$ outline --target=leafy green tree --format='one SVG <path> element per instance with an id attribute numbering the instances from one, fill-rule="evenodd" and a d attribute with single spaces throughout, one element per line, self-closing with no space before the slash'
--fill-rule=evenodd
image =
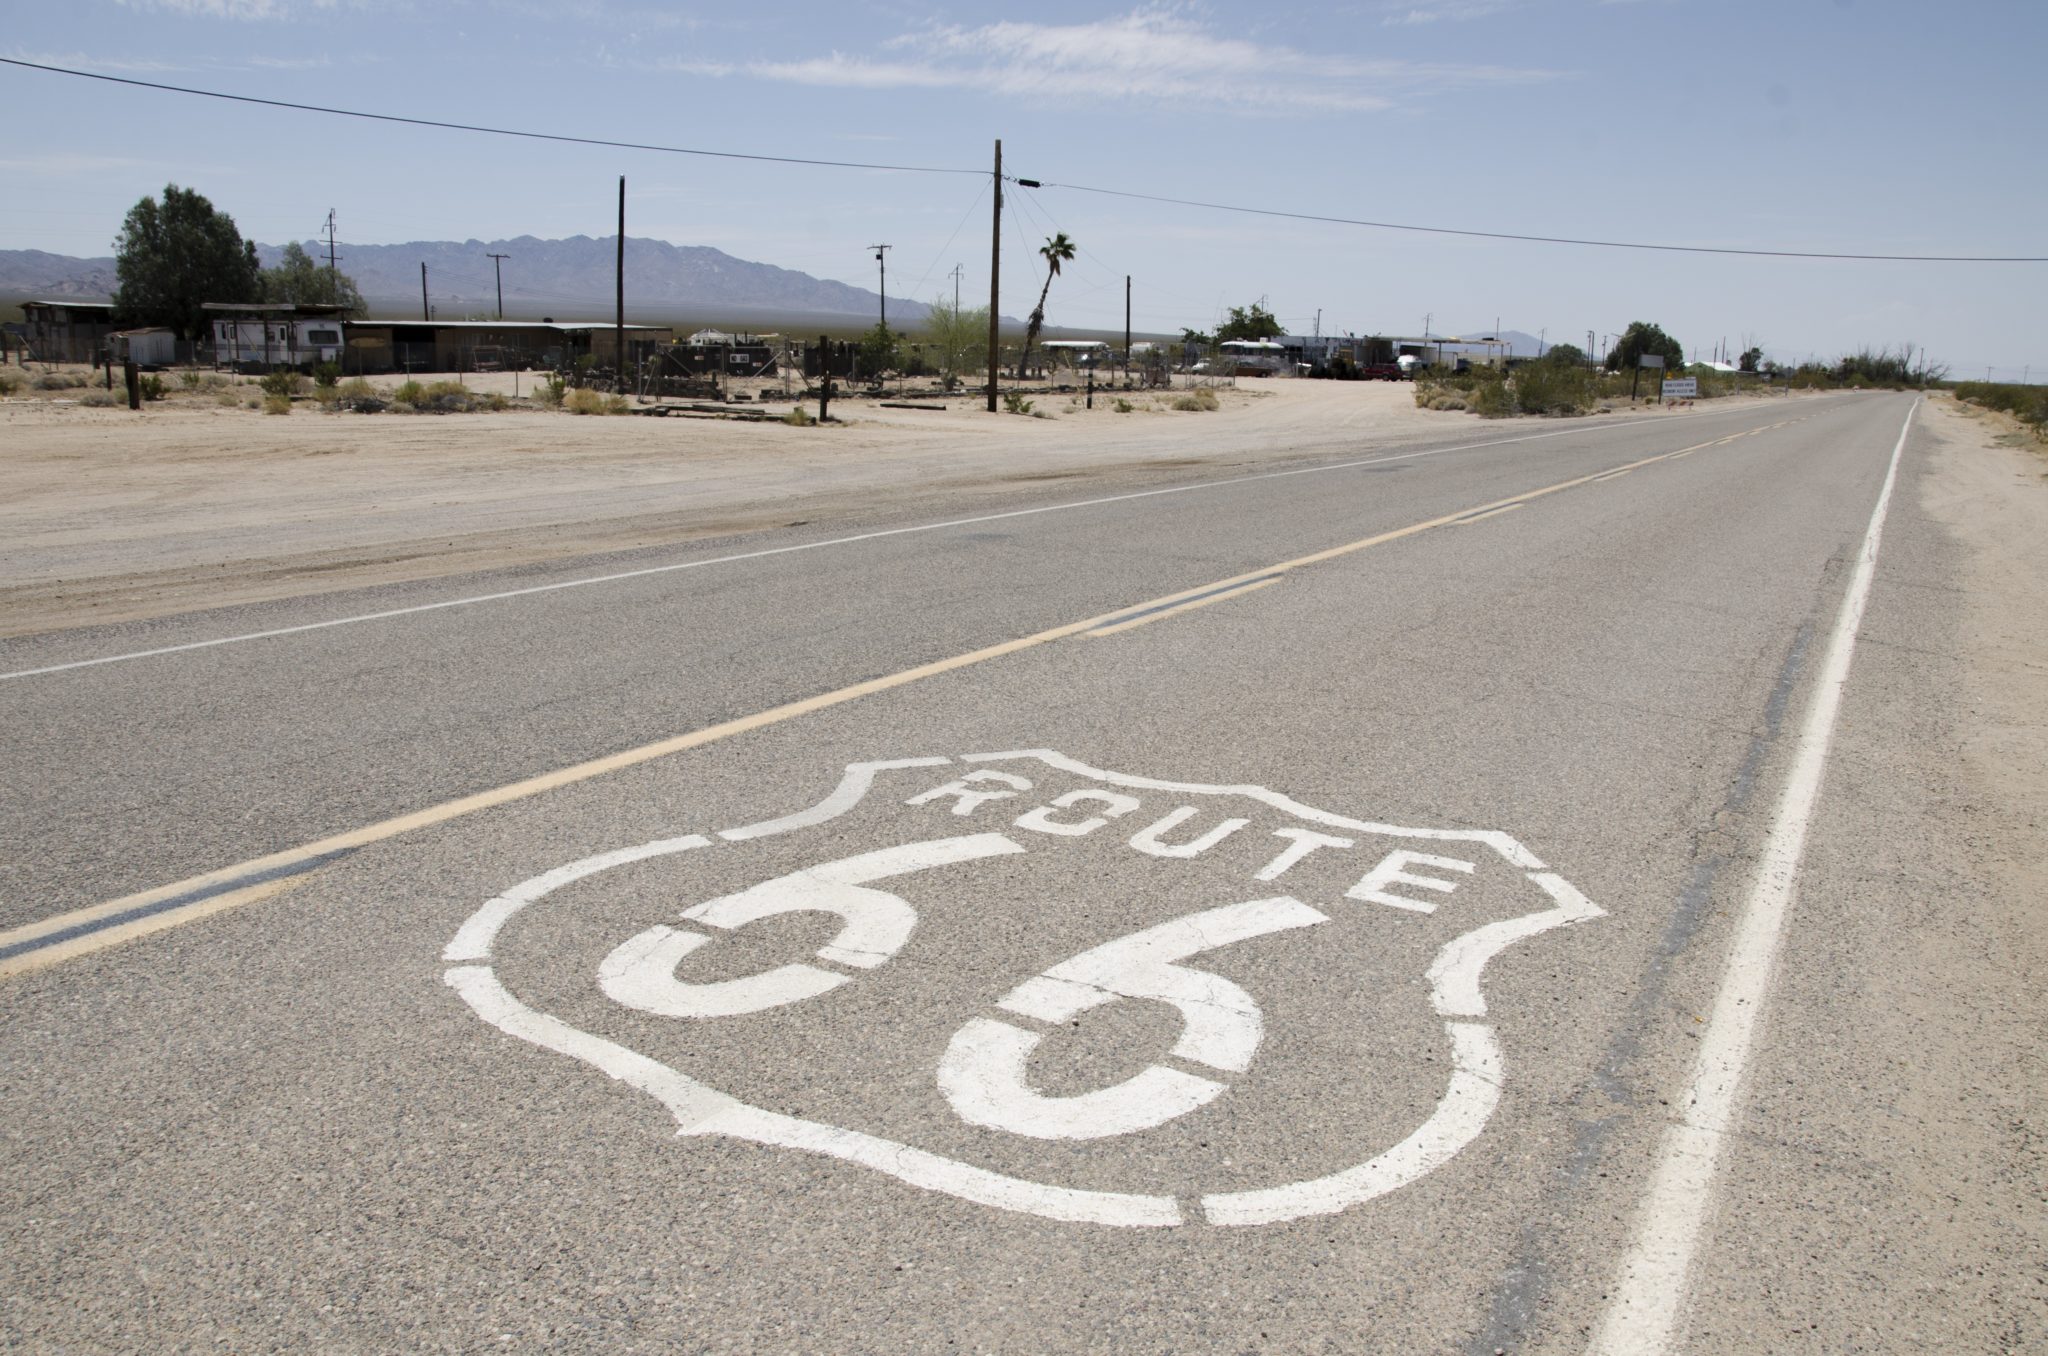
<path id="1" fill-rule="evenodd" d="M 1206 348 L 1216 342 L 1214 336 L 1208 333 L 1184 327 L 1182 334 L 1182 344 Z"/>
<path id="2" fill-rule="evenodd" d="M 1647 354 L 1665 356 L 1667 370 L 1684 366 L 1684 352 L 1682 346 L 1655 323 L 1631 322 L 1608 355 L 1606 365 L 1611 370 L 1626 370 L 1636 367 L 1640 356 Z"/>
<path id="3" fill-rule="evenodd" d="M 265 302 L 339 306 L 352 316 L 365 310 L 363 299 L 353 279 L 346 274 L 316 262 L 299 243 L 286 244 L 279 263 L 261 272 L 262 297 Z"/>
<path id="4" fill-rule="evenodd" d="M 1076 253 L 1076 245 L 1063 231 L 1047 239 L 1037 252 L 1045 259 L 1048 271 L 1039 301 L 1028 317 L 1027 332 L 1018 370 L 1018 378 L 1022 379 L 1027 368 L 1031 349 L 1043 327 L 1045 302 L 1052 280 L 1059 275 L 1063 263 L 1073 260 Z"/>
<path id="5" fill-rule="evenodd" d="M 863 334 L 857 346 L 858 372 L 865 377 L 877 380 L 886 372 L 899 366 L 901 336 L 879 322 L 876 326 Z"/>
<path id="6" fill-rule="evenodd" d="M 115 245 L 118 285 L 114 300 L 117 324 L 169 326 L 183 339 L 199 338 L 209 329 L 203 303 L 251 303 L 261 298 L 260 272 L 253 243 L 243 241 L 231 217 L 215 208 L 202 194 L 167 184 L 161 203 L 147 195 L 129 210 Z"/>
<path id="7" fill-rule="evenodd" d="M 1218 327 L 1216 334 L 1217 343 L 1235 340 L 1257 341 L 1276 339 L 1286 332 L 1278 320 L 1258 302 L 1248 307 L 1231 307 L 1229 319 Z"/>
<path id="8" fill-rule="evenodd" d="M 1741 353 L 1738 364 L 1739 370 L 1743 372 L 1753 373 L 1758 371 L 1762 357 L 1762 350 L 1758 347 L 1752 347 Z"/>
<path id="9" fill-rule="evenodd" d="M 1587 365 L 1587 356 L 1584 351 L 1569 343 L 1560 343 L 1548 348 L 1543 357 L 1543 361 L 1560 366 L 1582 367 Z"/>
<path id="10" fill-rule="evenodd" d="M 923 336 L 942 373 L 956 377 L 967 371 L 982 370 L 987 362 L 988 311 L 986 306 L 974 307 L 957 306 L 950 299 L 940 298 L 930 303 Z"/>

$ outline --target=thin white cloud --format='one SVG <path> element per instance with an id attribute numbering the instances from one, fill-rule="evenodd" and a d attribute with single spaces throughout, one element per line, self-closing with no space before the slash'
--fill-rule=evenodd
<path id="1" fill-rule="evenodd" d="M 840 53 L 791 60 L 740 64 L 686 61 L 669 63 L 667 68 L 705 76 L 743 75 L 785 83 L 852 89 L 968 89 L 1049 103 L 1141 102 L 1257 113 L 1354 112 L 1386 109 L 1402 98 L 1474 86 L 1543 81 L 1556 74 L 1541 70 L 1323 55 L 1222 35 L 1206 25 L 1154 7 L 1115 18 L 1065 25 L 1007 21 L 973 27 L 940 24 L 884 42 L 885 57 Z"/>
<path id="2" fill-rule="evenodd" d="M 1394 10 L 1383 18 L 1383 24 L 1413 26 L 1444 22 L 1462 22 L 1486 17 L 1516 8 L 1516 0 L 1407 0 L 1394 6 Z"/>
<path id="3" fill-rule="evenodd" d="M 332 10 L 340 0 L 117 0 L 118 4 L 131 9 L 165 13 L 183 17 L 243 21 L 259 21 L 288 18 L 309 10 Z"/>

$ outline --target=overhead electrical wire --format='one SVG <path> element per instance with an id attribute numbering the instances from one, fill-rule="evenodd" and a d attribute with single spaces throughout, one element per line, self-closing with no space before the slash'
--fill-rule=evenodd
<path id="1" fill-rule="evenodd" d="M 1036 186 L 1216 211 L 1386 230 L 1599 248 L 1759 257 L 1900 262 L 1984 263 L 2048 263 L 2048 256 L 1979 256 L 1890 254 L 1760 249 L 1632 242 L 1416 225 L 1185 199 L 1083 185 L 1045 181 Z"/>
<path id="2" fill-rule="evenodd" d="M 1058 189 L 1196 209 L 1392 231 L 1610 249 L 1750 257 L 1855 261 L 2007 264 L 2048 262 L 2048 256 L 1999 256 L 1862 253 L 1858 252 L 1781 250 L 1621 241 L 1420 225 L 1197 200 L 1071 183 L 1041 181 L 1005 175 L 1006 180 L 1024 187 Z M 757 162 L 913 173 L 987 175 L 988 169 L 901 165 L 703 149 L 609 140 L 321 106 L 154 82 L 0 56 L 0 64 L 119 85 L 356 119 L 578 145 Z"/>
<path id="3" fill-rule="evenodd" d="M 628 142 L 463 123 L 315 105 L 173 85 L 68 68 L 0 56 L 2 64 L 128 86 L 278 108 L 375 121 L 543 141 L 682 155 L 788 164 L 918 173 L 988 175 L 988 170 L 886 164 L 735 152 Z"/>

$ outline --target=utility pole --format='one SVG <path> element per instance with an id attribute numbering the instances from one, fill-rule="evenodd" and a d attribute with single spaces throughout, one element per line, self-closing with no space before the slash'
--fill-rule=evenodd
<path id="1" fill-rule="evenodd" d="M 428 297 L 428 288 L 427 265 L 423 260 L 420 265 L 421 271 L 422 301 L 422 313 L 423 321 L 430 321 L 432 317 Z"/>
<path id="2" fill-rule="evenodd" d="M 885 243 L 869 246 L 874 250 L 880 271 L 880 326 L 886 332 L 886 253 L 892 246 Z"/>
<path id="3" fill-rule="evenodd" d="M 987 388 L 987 411 L 993 413 L 997 410 L 999 375 L 998 348 L 998 328 L 1000 277 L 1000 226 L 1003 201 L 1002 184 L 1002 142 L 997 138 L 994 143 L 991 286 L 989 314 Z"/>
<path id="4" fill-rule="evenodd" d="M 337 260 L 335 242 L 335 209 L 331 208 L 328 214 L 326 230 L 328 238 L 328 246 L 330 277 L 330 284 L 338 290 Z"/>
<path id="5" fill-rule="evenodd" d="M 1586 352 L 1589 370 L 1593 370 L 1595 364 L 1596 346 L 1596 331 L 1586 331 L 1588 342 Z"/>
<path id="6" fill-rule="evenodd" d="M 960 288 L 963 269 L 963 265 L 957 263 L 951 274 L 955 284 L 955 314 L 956 322 L 960 309 Z"/>
<path id="7" fill-rule="evenodd" d="M 1430 328 L 1433 317 L 1433 313 L 1427 313 L 1425 316 L 1425 321 L 1423 329 L 1423 337 L 1425 341 L 1429 339 L 1430 335 Z"/>
<path id="8" fill-rule="evenodd" d="M 504 253 L 489 252 L 488 256 L 494 260 L 494 272 L 497 290 L 497 319 L 502 322 L 504 318 L 502 292 L 502 261 L 510 256 Z"/>
<path id="9" fill-rule="evenodd" d="M 615 342 L 619 393 L 623 395 L 626 388 L 626 357 L 624 331 L 624 285 L 625 201 L 626 181 L 622 174 L 619 179 L 618 204 L 618 228 L 615 269 L 616 296 L 615 327 Z"/>
<path id="10" fill-rule="evenodd" d="M 1130 378 L 1131 334 L 1131 276 L 1126 275 L 1126 297 L 1124 337 L 1124 381 L 1128 388 Z"/>

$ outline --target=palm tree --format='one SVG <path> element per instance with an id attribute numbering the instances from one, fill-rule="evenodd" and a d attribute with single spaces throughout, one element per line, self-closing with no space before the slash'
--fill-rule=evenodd
<path id="1" fill-rule="evenodd" d="M 1052 280 L 1059 275 L 1063 262 L 1070 261 L 1075 257 L 1076 245 L 1063 231 L 1048 239 L 1038 252 L 1046 260 L 1048 274 L 1037 304 L 1029 315 L 1026 338 L 1018 370 L 1018 379 L 1022 380 L 1028 367 L 1029 355 L 1044 322 L 1044 305 Z"/>

